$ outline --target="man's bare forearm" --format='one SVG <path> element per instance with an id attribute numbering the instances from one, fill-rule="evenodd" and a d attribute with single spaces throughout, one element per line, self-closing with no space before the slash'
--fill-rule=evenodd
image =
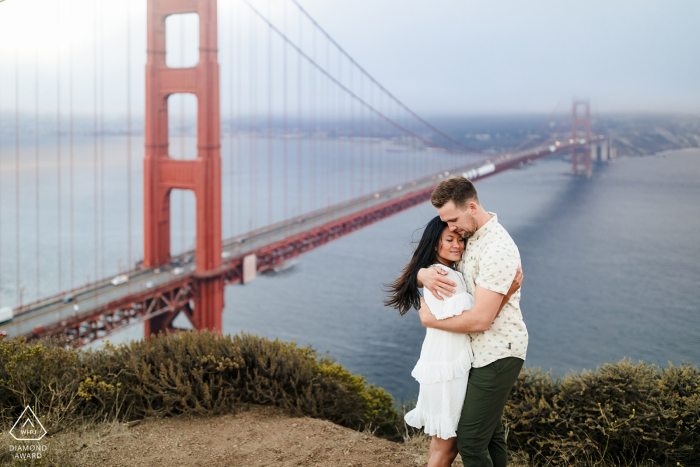
<path id="1" fill-rule="evenodd" d="M 440 320 L 435 319 L 431 321 L 427 327 L 431 327 L 446 331 L 465 334 L 482 332 L 486 330 L 490 324 L 490 321 L 486 322 L 483 315 L 476 306 L 474 308 L 464 311 L 459 315 Z"/>
<path id="2" fill-rule="evenodd" d="M 418 272 L 416 278 L 417 287 L 420 288 L 424 287 L 423 286 L 423 284 L 420 279 L 421 271 L 422 271 L 426 268 L 420 268 Z"/>
<path id="3" fill-rule="evenodd" d="M 437 320 L 423 301 L 420 312 L 422 324 L 427 327 L 458 333 L 477 333 L 486 331 L 492 323 L 500 309 L 499 307 L 505 297 L 501 294 L 477 286 L 475 294 L 475 305 L 469 310 L 465 310 L 459 315 L 441 320 Z"/>

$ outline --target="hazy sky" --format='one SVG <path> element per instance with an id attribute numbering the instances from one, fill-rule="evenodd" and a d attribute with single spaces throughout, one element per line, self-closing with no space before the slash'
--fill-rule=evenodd
<path id="1" fill-rule="evenodd" d="M 600 111 L 679 111 L 700 114 L 700 2 L 694 0 L 670 1 L 636 0 L 526 0 L 475 1 L 471 0 L 354 0 L 350 1 L 304 0 L 302 4 L 361 63 L 400 98 L 423 113 L 506 112 L 551 111 L 560 101 L 568 108 L 573 96 L 590 98 Z"/>
<path id="2" fill-rule="evenodd" d="M 700 114 L 700 3 L 696 0 L 652 1 L 585 0 L 576 2 L 565 0 L 503 0 L 499 1 L 449 0 L 299 0 L 309 13 L 371 74 L 402 101 L 423 115 L 525 112 L 547 112 L 569 109 L 572 97 L 588 98 L 598 112 L 621 111 L 649 112 L 666 111 Z M 103 28 L 95 30 L 94 0 L 6 0 L 0 3 L 0 109 L 11 110 L 14 102 L 15 42 L 19 57 L 20 101 L 33 110 L 34 80 L 39 69 L 41 104 L 57 100 L 48 93 L 56 81 L 57 53 L 62 59 L 59 66 L 64 96 L 67 92 L 69 31 L 72 36 L 76 89 L 93 89 L 94 37 L 104 38 L 104 72 L 108 102 L 123 84 L 127 0 L 103 2 Z M 134 107 L 142 109 L 145 51 L 145 0 L 129 0 L 134 60 L 132 64 Z M 268 7 L 279 18 L 287 0 L 250 0 L 265 12 Z M 235 10 L 238 0 L 219 0 L 221 18 Z M 75 104 L 78 110 L 91 108 L 91 96 Z M 220 49 L 225 50 L 226 26 L 220 26 Z"/>

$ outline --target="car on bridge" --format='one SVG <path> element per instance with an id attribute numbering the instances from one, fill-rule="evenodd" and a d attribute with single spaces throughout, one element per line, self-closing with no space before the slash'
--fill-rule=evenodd
<path id="1" fill-rule="evenodd" d="M 72 302 L 75 300 L 74 296 L 70 295 L 66 295 L 62 300 L 62 301 L 63 304 L 67 304 Z"/>
<path id="2" fill-rule="evenodd" d="M 182 267 L 177 267 L 173 269 L 172 268 L 171 273 L 174 275 L 180 275 L 184 272 L 184 268 Z"/>
<path id="3" fill-rule="evenodd" d="M 12 321 L 14 317 L 14 312 L 12 307 L 7 306 L 5 307 L 0 308 L 0 324 L 4 324 Z"/>
<path id="4" fill-rule="evenodd" d="M 112 279 L 111 283 L 116 286 L 119 285 L 126 283 L 129 279 L 128 275 L 118 275 Z"/>

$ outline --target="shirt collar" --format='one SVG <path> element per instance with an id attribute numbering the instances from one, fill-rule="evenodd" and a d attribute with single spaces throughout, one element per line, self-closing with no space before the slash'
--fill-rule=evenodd
<path id="1" fill-rule="evenodd" d="M 487 212 L 492 218 L 488 221 L 471 236 L 470 239 L 477 240 L 482 237 L 488 232 L 493 229 L 494 226 L 498 223 L 497 214 L 492 212 Z"/>

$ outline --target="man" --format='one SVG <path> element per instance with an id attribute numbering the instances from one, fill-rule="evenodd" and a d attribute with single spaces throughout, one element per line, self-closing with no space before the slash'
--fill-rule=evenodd
<path id="1" fill-rule="evenodd" d="M 469 292 L 475 296 L 475 307 L 459 315 L 442 320 L 435 319 L 421 298 L 420 318 L 424 326 L 454 332 L 469 334 L 474 355 L 465 399 L 457 431 L 457 445 L 465 467 L 485 466 L 506 467 L 507 459 L 505 432 L 501 419 L 506 401 L 524 363 L 528 341 L 528 333 L 519 308 L 520 290 L 516 291 L 499 314 L 498 312 L 502 299 L 506 295 L 520 265 L 519 251 L 509 234 L 498 222 L 496 214 L 485 211 L 480 204 L 474 184 L 464 177 L 454 177 L 440 182 L 431 196 L 431 203 L 437 208 L 440 218 L 447 223 L 450 229 L 468 240 L 462 258 L 455 267 L 463 274 Z M 437 290 L 449 298 L 454 291 L 455 283 L 443 277 L 446 272 L 431 268 L 423 268 L 418 273 L 418 286 L 424 286 L 438 298 Z"/>

